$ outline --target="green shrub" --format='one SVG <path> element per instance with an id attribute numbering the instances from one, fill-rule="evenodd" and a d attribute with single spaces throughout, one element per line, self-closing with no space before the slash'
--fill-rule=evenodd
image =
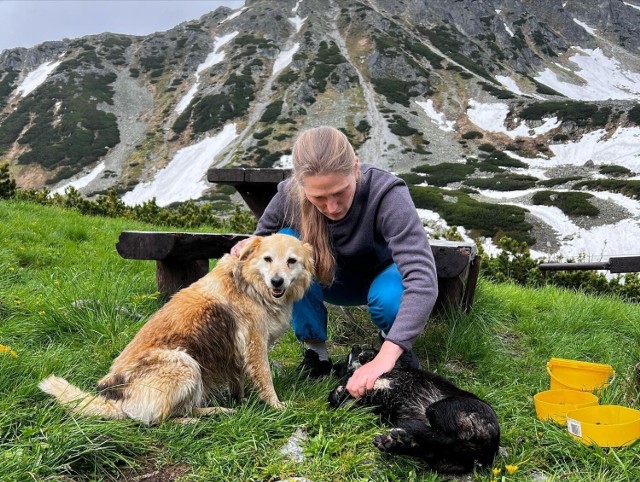
<path id="1" fill-rule="evenodd" d="M 442 60 L 443 62 L 444 58 L 434 52 L 427 46 L 421 43 L 405 42 L 405 47 L 413 53 L 425 58 L 430 62 L 431 66 L 435 69 L 443 69 Z"/>
<path id="2" fill-rule="evenodd" d="M 268 105 L 260 118 L 260 122 L 271 123 L 275 122 L 280 115 L 282 111 L 283 101 L 281 100 L 277 100 Z"/>
<path id="3" fill-rule="evenodd" d="M 423 177 L 421 182 L 427 181 L 430 184 L 436 186 L 445 186 L 450 183 L 464 180 L 469 175 L 473 173 L 475 169 L 472 165 L 457 163 L 444 162 L 434 165 L 422 165 L 412 168 L 412 172 L 423 173 L 427 176 Z"/>
<path id="4" fill-rule="evenodd" d="M 67 166 L 75 173 L 83 167 L 94 163 L 112 147 L 118 143 L 120 138 L 115 115 L 96 108 L 101 101 L 112 105 L 113 90 L 111 85 L 116 79 L 116 74 L 99 75 L 95 73 L 86 73 L 82 76 L 70 71 L 65 81 L 51 82 L 46 83 L 22 101 L 17 108 L 4 120 L 0 134 L 0 149 L 10 147 L 16 140 L 21 144 L 29 144 L 30 149 L 19 156 L 18 162 L 22 164 L 36 163 L 48 169 L 52 169 Z M 65 111 L 60 122 L 53 122 L 56 102 L 63 104 Z"/>
<path id="5" fill-rule="evenodd" d="M 526 120 L 540 120 L 545 117 L 555 116 L 565 122 L 573 122 L 579 126 L 585 126 L 589 124 L 596 126 L 601 126 L 605 125 L 609 117 L 611 110 L 606 107 L 599 109 L 597 105 L 578 101 L 545 101 L 527 105 L 520 113 L 520 117 Z"/>
<path id="6" fill-rule="evenodd" d="M 490 166 L 495 166 L 517 168 L 525 168 L 529 166 L 526 163 L 517 159 L 513 158 L 501 151 L 493 150 L 487 157 L 482 160 L 481 164 L 483 167 Z"/>
<path id="7" fill-rule="evenodd" d="M 367 120 L 363 119 L 355 126 L 356 130 L 361 133 L 365 135 L 368 135 L 370 131 L 371 127 Z"/>
<path id="8" fill-rule="evenodd" d="M 535 193 L 532 198 L 533 204 L 537 205 L 554 206 L 560 208 L 567 216 L 597 216 L 601 213 L 598 208 L 589 202 L 594 196 L 590 194 L 581 192 L 559 192 L 544 190 Z"/>
<path id="9" fill-rule="evenodd" d="M 338 65 L 347 61 L 342 55 L 338 46 L 334 41 L 330 41 L 328 45 L 326 41 L 321 41 L 319 45 L 319 49 L 316 58 L 317 61 L 325 64 L 332 65 Z"/>
<path id="10" fill-rule="evenodd" d="M 463 134 L 462 133 L 462 138 L 468 140 L 475 139 L 479 139 L 484 137 L 484 134 L 478 131 L 473 130 L 469 131 L 468 131 Z"/>
<path id="11" fill-rule="evenodd" d="M 488 143 L 483 143 L 479 145 L 478 148 L 481 151 L 488 152 L 492 152 L 496 150 L 494 146 L 492 144 Z"/>
<path id="12" fill-rule="evenodd" d="M 520 242 L 525 242 L 529 245 L 533 245 L 536 241 L 530 234 L 531 226 L 525 219 L 526 210 L 515 206 L 487 203 L 476 201 L 467 194 L 458 190 L 454 191 L 428 186 L 408 186 L 416 207 L 436 211 L 444 218 L 449 225 L 463 226 L 472 232 L 472 236 L 478 235 L 498 239 L 504 236 L 508 236 Z"/>
<path id="13" fill-rule="evenodd" d="M 411 185 L 420 184 L 426 181 L 426 177 L 420 175 L 416 173 L 410 172 L 412 173 L 402 173 L 398 174 L 398 178 L 399 177 L 405 181 L 408 185 Z"/>
<path id="14" fill-rule="evenodd" d="M 558 185 L 564 184 L 568 182 L 577 181 L 583 178 L 579 176 L 568 176 L 566 177 L 558 178 L 554 178 L 546 180 L 539 180 L 537 183 L 538 185 L 548 187 L 552 187 Z"/>
<path id="15" fill-rule="evenodd" d="M 511 99 L 515 98 L 515 95 L 509 91 L 491 84 L 484 82 L 481 83 L 482 90 L 488 92 L 492 95 L 499 99 Z"/>
<path id="16" fill-rule="evenodd" d="M 600 174 L 607 175 L 615 177 L 621 177 L 625 176 L 627 177 L 635 174 L 629 169 L 623 166 L 615 165 L 601 165 L 599 169 Z"/>
<path id="17" fill-rule="evenodd" d="M 409 126 L 408 121 L 400 116 L 394 115 L 394 122 L 389 123 L 389 127 L 392 132 L 397 135 L 405 137 L 413 135 L 418 133 L 418 130 Z"/>
<path id="18" fill-rule="evenodd" d="M 254 83 L 251 76 L 244 72 L 240 75 L 233 73 L 223 85 L 230 91 L 227 95 L 222 93 L 210 95 L 204 97 L 194 104 L 191 115 L 193 128 L 193 131 L 197 133 L 204 132 L 221 127 L 227 120 L 239 117 L 245 114 L 254 98 Z M 178 127 L 185 124 L 183 119 Z M 176 128 L 174 123 L 174 131 L 178 132 Z"/>
<path id="19" fill-rule="evenodd" d="M 259 140 L 263 139 L 268 136 L 273 132 L 273 127 L 269 127 L 259 132 L 254 132 L 253 136 L 254 138 Z"/>
<path id="20" fill-rule="evenodd" d="M 409 82 L 400 80 L 393 78 L 374 78 L 372 80 L 375 91 L 380 94 L 385 96 L 389 102 L 396 103 L 409 107 L 410 103 L 410 97 L 414 97 L 418 95 L 418 92 L 413 92 L 409 89 L 417 83 L 413 81 Z"/>
<path id="21" fill-rule="evenodd" d="M 640 199 L 640 181 L 636 180 L 603 179 L 602 179 L 597 180 L 592 180 L 580 181 L 574 185 L 574 189 L 580 189 L 584 188 L 592 190 L 616 192 L 634 199 Z"/>
<path id="22" fill-rule="evenodd" d="M 637 104 L 637 105 L 630 109 L 628 113 L 628 120 L 640 126 L 640 104 Z"/>
<path id="23" fill-rule="evenodd" d="M 462 182 L 469 186 L 475 187 L 479 189 L 488 189 L 498 191 L 511 191 L 528 189 L 534 187 L 538 179 L 532 176 L 520 174 L 506 173 L 499 173 L 490 178 L 482 178 L 468 179 Z"/>
<path id="24" fill-rule="evenodd" d="M 0 164 L 0 199 L 6 198 L 10 198 L 14 196 L 16 191 L 16 183 L 11 176 L 9 171 L 9 167 L 8 163 Z"/>

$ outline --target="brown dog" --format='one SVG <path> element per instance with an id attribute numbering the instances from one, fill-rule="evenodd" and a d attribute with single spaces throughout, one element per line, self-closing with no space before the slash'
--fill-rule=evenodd
<path id="1" fill-rule="evenodd" d="M 201 415 L 223 410 L 218 407 L 206 407 L 211 396 L 227 388 L 237 400 L 243 397 L 245 375 L 258 391 L 262 400 L 274 407 L 282 407 L 274 389 L 268 358 L 268 349 L 289 327 L 293 303 L 302 297 L 313 279 L 314 267 L 312 246 L 288 235 L 274 234 L 269 237 L 253 237 L 238 256 L 225 255 L 211 272 L 190 286 L 178 292 L 170 301 L 154 314 L 114 361 L 108 374 L 98 382 L 99 395 L 91 395 L 70 384 L 64 379 L 51 375 L 38 385 L 41 389 L 72 408 L 73 413 L 99 416 L 110 419 L 130 418 L 149 424 L 154 424 L 173 416 Z"/>

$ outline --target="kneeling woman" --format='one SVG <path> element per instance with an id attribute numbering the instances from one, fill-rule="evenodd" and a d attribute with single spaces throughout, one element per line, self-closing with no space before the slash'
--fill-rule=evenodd
<path id="1" fill-rule="evenodd" d="M 318 377 L 329 373 L 333 367 L 326 348 L 327 330 L 327 312 L 324 302 L 343 306 L 368 304 L 371 319 L 380 330 L 382 345 L 377 357 L 354 372 L 346 387 L 353 397 L 359 397 L 372 388 L 377 378 L 392 369 L 398 359 L 416 367 L 420 364 L 411 346 L 424 329 L 437 297 L 437 279 L 434 258 L 423 227 L 404 181 L 384 170 L 368 164 L 361 164 L 346 136 L 335 128 L 324 126 L 307 130 L 300 134 L 293 147 L 293 168 L 291 177 L 279 184 L 278 191 L 267 207 L 254 234 L 263 236 L 280 231 L 294 235 L 315 246 L 317 281 L 294 307 L 292 324 L 296 337 L 305 343 L 306 353 L 299 369 L 307 376 Z M 243 242 L 233 247 L 232 254 L 238 254 Z"/>

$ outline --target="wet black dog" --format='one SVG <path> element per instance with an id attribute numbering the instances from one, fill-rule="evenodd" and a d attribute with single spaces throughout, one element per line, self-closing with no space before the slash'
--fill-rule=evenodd
<path id="1" fill-rule="evenodd" d="M 472 471 L 474 467 L 485 468 L 490 466 L 499 449 L 500 428 L 493 408 L 473 394 L 456 387 L 451 381 L 437 374 L 405 366 L 398 366 L 378 379 L 373 390 L 358 400 L 352 399 L 345 387 L 348 379 L 355 370 L 375 357 L 377 351 L 354 346 L 342 374 L 341 384 L 329 394 L 329 404 L 336 408 L 350 399 L 355 405 L 374 407 L 374 411 L 393 427 L 388 434 L 375 436 L 374 445 L 383 452 L 413 456 L 422 459 L 432 468 L 440 472 L 461 473 Z"/>

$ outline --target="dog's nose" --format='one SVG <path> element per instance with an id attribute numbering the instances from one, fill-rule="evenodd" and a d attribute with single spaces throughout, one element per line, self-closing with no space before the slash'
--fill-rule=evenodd
<path id="1" fill-rule="evenodd" d="M 276 276 L 271 278 L 271 283 L 274 288 L 280 288 L 282 287 L 284 283 L 284 279 L 283 278 L 279 276 Z"/>

